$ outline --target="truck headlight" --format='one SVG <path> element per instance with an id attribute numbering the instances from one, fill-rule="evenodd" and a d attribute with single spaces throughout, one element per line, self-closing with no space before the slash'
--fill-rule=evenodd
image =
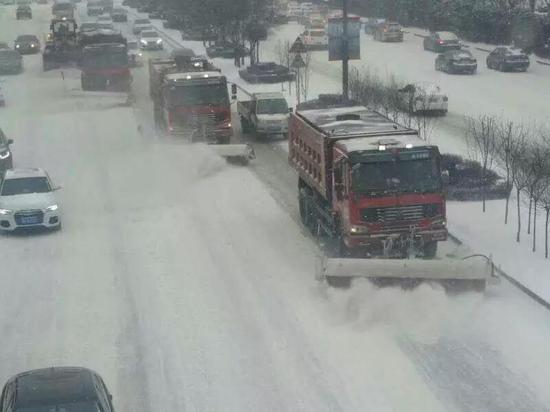
<path id="1" fill-rule="evenodd" d="M 52 205 L 46 208 L 46 211 L 56 211 L 58 209 L 58 205 L 57 204 L 53 204 L 55 205 Z"/>
<path id="2" fill-rule="evenodd" d="M 13 210 L 8 209 L 4 209 L 0 208 L 0 215 L 9 215 L 13 213 Z"/>
<path id="3" fill-rule="evenodd" d="M 145 45 L 147 44 L 147 41 L 143 39 L 141 39 L 140 42 Z"/>
<path id="4" fill-rule="evenodd" d="M 8 158 L 9 156 L 10 158 L 11 152 L 8 150 L 4 151 L 6 152 L 0 152 L 0 159 L 3 160 Z M 0 97 L 0 101 L 3 100 L 1 96 Z"/>
<path id="5" fill-rule="evenodd" d="M 350 233 L 354 235 L 367 234 L 368 234 L 368 229 L 366 226 L 352 225 L 350 228 Z"/>

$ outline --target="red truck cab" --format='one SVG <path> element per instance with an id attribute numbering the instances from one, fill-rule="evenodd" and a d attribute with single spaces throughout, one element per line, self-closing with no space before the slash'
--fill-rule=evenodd
<path id="1" fill-rule="evenodd" d="M 334 238 L 345 255 L 362 256 L 395 254 L 400 255 L 413 244 L 420 254 L 426 257 L 433 257 L 437 250 L 437 242 L 447 239 L 445 200 L 440 165 L 440 154 L 437 146 L 431 145 L 419 138 L 417 131 L 400 126 L 381 115 L 360 106 L 298 111 L 291 116 L 289 128 L 289 163 L 299 172 L 299 189 L 300 211 L 303 222 L 317 234 Z"/>

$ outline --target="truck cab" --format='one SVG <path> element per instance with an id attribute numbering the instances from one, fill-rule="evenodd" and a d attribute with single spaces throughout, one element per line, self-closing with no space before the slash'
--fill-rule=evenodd
<path id="1" fill-rule="evenodd" d="M 288 131 L 289 107 L 282 93 L 256 93 L 251 95 L 252 99 L 247 101 L 239 101 L 237 107 L 241 122 L 243 133 L 253 132 L 258 136 L 281 135 L 286 136 Z"/>

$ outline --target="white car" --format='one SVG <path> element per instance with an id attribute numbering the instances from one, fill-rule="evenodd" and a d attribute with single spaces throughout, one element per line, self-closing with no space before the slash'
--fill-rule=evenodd
<path id="1" fill-rule="evenodd" d="M 133 30 L 133 34 L 136 35 L 140 34 L 141 31 L 152 27 L 151 24 L 150 20 L 147 18 L 139 18 L 134 21 Z"/>
<path id="2" fill-rule="evenodd" d="M 301 39 L 307 50 L 324 50 L 328 49 L 328 39 L 327 34 L 325 30 L 321 28 L 314 29 L 309 29 L 304 31 L 300 36 Z"/>
<path id="3" fill-rule="evenodd" d="M 138 67 L 143 65 L 143 63 L 142 58 L 143 54 L 139 47 L 138 41 L 136 40 L 128 40 L 127 43 L 128 58 L 131 66 L 134 67 Z"/>
<path id="4" fill-rule="evenodd" d="M 448 110 L 448 96 L 442 91 L 440 87 L 435 84 L 427 82 L 419 82 L 417 83 L 411 83 L 399 90 L 402 97 L 402 101 L 405 109 L 411 113 L 432 112 L 437 113 L 446 114 Z"/>
<path id="5" fill-rule="evenodd" d="M 0 186 L 0 230 L 11 231 L 21 228 L 28 228 L 41 227 L 59 229 L 61 225 L 60 207 L 55 192 L 60 188 L 55 186 L 45 170 L 37 168 L 21 169 L 9 169 L 4 172 L 2 182 Z"/>
<path id="6" fill-rule="evenodd" d="M 157 32 L 153 30 L 143 30 L 140 34 L 140 39 L 139 43 L 141 49 L 154 50 L 159 50 L 163 49 L 163 40 Z"/>

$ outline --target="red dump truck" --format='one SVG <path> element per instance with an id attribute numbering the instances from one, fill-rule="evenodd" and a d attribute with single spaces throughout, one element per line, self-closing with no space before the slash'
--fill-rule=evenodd
<path id="1" fill-rule="evenodd" d="M 232 134 L 230 102 L 226 77 L 207 60 L 188 56 L 187 58 L 165 59 L 150 59 L 149 65 L 150 94 L 154 103 L 154 112 L 157 125 L 170 134 L 182 134 L 190 136 L 192 141 L 207 141 L 218 143 L 229 143 Z"/>
<path id="2" fill-rule="evenodd" d="M 319 234 L 328 236 L 337 241 L 342 256 L 366 257 L 371 256 L 404 257 L 413 245 L 420 255 L 430 258 L 436 255 L 438 241 L 447 240 L 445 204 L 438 148 L 419 138 L 417 131 L 400 126 L 381 115 L 362 106 L 297 111 L 291 115 L 289 127 L 289 163 L 299 172 L 299 207 L 303 224 Z"/>
<path id="3" fill-rule="evenodd" d="M 348 287 L 354 277 L 365 277 L 378 285 L 397 284 L 408 288 L 425 281 L 439 283 L 447 290 L 484 290 L 487 282 L 495 280 L 494 266 L 490 258 L 477 254 L 459 257 L 437 256 L 437 243 L 447 239 L 445 198 L 438 148 L 419 138 L 417 131 L 396 124 L 385 117 L 362 106 L 349 106 L 319 107 L 303 105 L 291 116 L 289 123 L 289 163 L 298 171 L 299 209 L 302 222 L 314 234 L 328 240 L 321 243 L 325 252 L 317 266 L 317 278 L 337 287 Z"/>

